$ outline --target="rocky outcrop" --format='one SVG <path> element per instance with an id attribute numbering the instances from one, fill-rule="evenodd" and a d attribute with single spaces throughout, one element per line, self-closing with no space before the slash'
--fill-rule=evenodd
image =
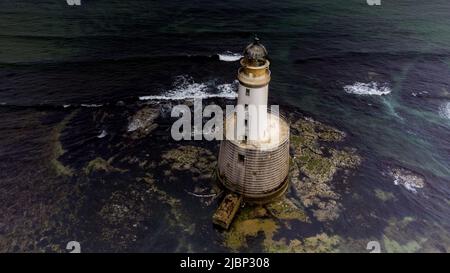
<path id="1" fill-rule="evenodd" d="M 150 134 L 154 130 L 159 126 L 155 121 L 160 115 L 160 111 L 159 107 L 146 107 L 136 112 L 131 118 L 127 130 L 130 135 L 131 139 L 139 139 L 144 137 Z"/>
<path id="2" fill-rule="evenodd" d="M 325 144 L 339 142 L 343 140 L 345 136 L 343 132 L 308 118 L 303 118 L 292 123 L 291 143 L 293 147 L 294 154 L 292 162 L 291 181 L 297 196 L 305 207 L 313 210 L 314 217 L 319 221 L 330 221 L 338 218 L 341 208 L 340 202 L 341 194 L 335 190 L 332 181 L 336 174 L 340 170 L 354 168 L 360 164 L 361 160 L 354 149 L 347 148 L 339 149 L 325 145 Z M 343 180 L 335 182 L 342 184 Z"/>
<path id="3" fill-rule="evenodd" d="M 396 168 L 391 168 L 388 173 L 392 178 L 394 182 L 395 185 L 400 185 L 407 189 L 408 190 L 416 194 L 418 189 L 422 189 L 425 185 L 425 180 L 423 176 L 406 169 L 398 167 L 394 167 Z"/>

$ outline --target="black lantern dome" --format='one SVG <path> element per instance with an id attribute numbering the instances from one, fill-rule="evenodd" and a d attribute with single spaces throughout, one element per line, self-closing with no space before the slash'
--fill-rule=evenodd
<path id="1" fill-rule="evenodd" d="M 246 47 L 243 54 L 246 61 L 249 64 L 257 66 L 264 65 L 266 61 L 268 54 L 268 53 L 265 47 L 260 43 L 260 39 L 259 38 L 255 36 L 254 41 Z"/>

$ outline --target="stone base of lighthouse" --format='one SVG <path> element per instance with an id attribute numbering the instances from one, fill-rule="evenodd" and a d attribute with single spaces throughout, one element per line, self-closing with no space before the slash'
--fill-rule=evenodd
<path id="1" fill-rule="evenodd" d="M 289 156 L 289 124 L 280 116 L 268 113 L 268 127 L 269 137 L 267 141 L 259 142 L 243 141 L 228 139 L 222 141 L 220 148 L 218 164 L 218 177 L 224 187 L 233 192 L 242 195 L 244 199 L 249 202 L 260 203 L 266 203 L 283 194 L 286 190 L 288 186 L 288 178 L 290 157 Z M 236 115 L 230 115 L 225 122 L 225 129 L 236 128 Z"/>

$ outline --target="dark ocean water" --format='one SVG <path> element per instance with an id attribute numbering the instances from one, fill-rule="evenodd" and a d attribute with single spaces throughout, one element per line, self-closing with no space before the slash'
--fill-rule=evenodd
<path id="1" fill-rule="evenodd" d="M 94 109 L 85 106 L 109 107 L 120 101 L 133 105 L 145 96 L 206 96 L 216 94 L 229 96 L 233 91 L 238 62 L 221 60 L 229 52 L 239 54 L 256 33 L 268 49 L 271 61 L 272 79 L 270 86 L 270 100 L 278 104 L 298 108 L 309 116 L 347 132 L 352 144 L 364 158 L 364 162 L 351 182 L 351 192 L 365 198 L 344 200 L 346 209 L 337 222 L 328 225 L 325 229 L 356 238 L 383 238 L 375 229 L 384 227 L 389 219 L 415 218 L 416 223 L 410 230 L 399 232 L 397 240 L 404 243 L 425 239 L 433 244 L 427 251 L 449 251 L 450 234 L 450 3 L 445 0 L 422 1 L 404 0 L 382 0 L 382 6 L 368 6 L 364 0 L 330 1 L 305 0 L 297 1 L 211 1 L 153 1 L 83 0 L 80 7 L 69 7 L 64 0 L 1 0 L 0 5 L 0 171 L 1 204 L 9 210 L 0 217 L 0 240 L 18 234 L 26 234 L 16 240 L 29 239 L 40 226 L 33 226 L 33 219 L 50 217 L 52 209 L 41 209 L 39 215 L 26 208 L 40 204 L 44 207 L 49 198 L 57 202 L 59 197 L 51 194 L 52 185 L 42 186 L 50 175 L 44 164 L 50 153 L 46 147 L 57 123 L 76 107 L 79 114 L 62 136 L 63 148 L 72 152 L 63 159 L 72 166 L 82 165 L 80 158 L 92 152 L 99 129 L 88 125 Z M 209 246 L 210 240 L 217 240 L 209 231 L 189 242 L 190 248 L 174 248 L 179 242 L 165 241 L 161 227 L 158 234 L 146 237 L 143 244 L 131 250 L 162 251 L 190 250 L 195 251 L 223 250 L 219 247 Z M 394 167 L 407 169 L 425 178 L 425 186 L 414 191 L 394 183 L 394 178 L 386 174 Z M 371 229 L 355 224 L 352 215 L 378 213 Z M 374 196 L 375 188 L 394 193 L 397 202 L 385 204 Z M 92 251 L 107 249 L 92 242 L 89 246 Z M 69 241 L 71 234 L 50 241 Z M 59 186 L 71 190 L 73 185 L 69 182 Z M 69 219 L 60 219 L 62 228 Z M 208 211 L 198 220 L 207 219 Z"/>

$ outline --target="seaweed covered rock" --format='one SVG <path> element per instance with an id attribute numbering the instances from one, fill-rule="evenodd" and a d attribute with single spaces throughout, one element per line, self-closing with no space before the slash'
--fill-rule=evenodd
<path id="1" fill-rule="evenodd" d="M 187 145 L 185 146 L 179 146 L 178 148 L 170 150 L 162 154 L 162 165 L 170 164 L 172 170 L 177 171 L 188 171 L 196 174 L 211 175 L 212 171 L 213 171 L 217 161 L 216 155 L 215 155 L 209 150 L 202 147 Z"/>
<path id="2" fill-rule="evenodd" d="M 289 241 L 284 238 L 280 239 L 282 240 L 272 242 L 270 249 L 267 249 L 267 251 L 272 252 L 283 253 L 327 253 L 336 251 L 336 246 L 340 243 L 341 239 L 339 236 L 334 235 L 330 236 L 325 233 L 321 233 L 314 236 L 308 237 L 301 239 L 294 239 Z"/>
<path id="3" fill-rule="evenodd" d="M 275 219 L 272 217 L 259 217 L 255 216 L 254 211 L 258 208 L 252 207 L 245 207 L 240 213 L 237 218 L 233 223 L 231 229 L 225 233 L 225 245 L 231 249 L 237 251 L 248 246 L 247 242 L 249 238 L 255 238 L 262 235 L 262 243 L 261 247 L 264 252 L 296 252 L 300 253 L 319 252 L 329 252 L 334 251 L 341 240 L 339 236 L 330 236 L 324 233 L 318 234 L 314 236 L 302 238 L 294 238 L 290 240 L 286 238 L 276 239 L 275 235 L 282 228 L 279 220 L 299 220 L 303 222 L 308 222 L 307 218 L 301 213 L 291 206 L 296 206 L 288 201 L 274 204 L 269 210 L 279 215 L 281 219 Z"/>
<path id="4" fill-rule="evenodd" d="M 307 215 L 303 209 L 299 208 L 294 202 L 287 198 L 283 198 L 283 199 L 278 201 L 267 204 L 266 207 L 270 214 L 276 218 L 282 220 L 298 220 L 302 222 L 308 222 L 310 221 Z"/>
<path id="5" fill-rule="evenodd" d="M 102 201 L 103 204 L 98 213 L 97 223 L 100 228 L 100 240 L 109 247 L 125 250 L 138 239 L 138 232 L 142 228 L 141 223 L 147 219 L 154 217 L 155 210 L 153 209 L 154 203 L 151 192 L 141 185 L 137 184 L 130 184 L 126 189 L 113 192 L 107 200 Z"/>
<path id="6" fill-rule="evenodd" d="M 422 237 L 416 238 L 413 236 L 408 236 L 406 240 L 404 234 L 410 232 L 416 220 L 413 218 L 408 216 L 401 219 L 392 218 L 388 220 L 388 225 L 385 229 L 382 238 L 384 250 L 389 253 L 411 253 L 419 251 L 427 240 L 427 239 Z"/>
<path id="7" fill-rule="evenodd" d="M 155 121 L 160 115 L 160 111 L 159 107 L 145 107 L 136 112 L 131 118 L 128 126 L 127 130 L 130 135 L 131 139 L 139 139 L 144 137 L 150 134 L 154 130 L 159 126 Z"/>
<path id="8" fill-rule="evenodd" d="M 273 238 L 276 232 L 281 228 L 280 224 L 292 221 L 298 221 L 308 223 L 309 219 L 303 209 L 299 207 L 292 201 L 287 198 L 283 198 L 283 199 L 265 206 L 265 208 L 257 205 L 247 205 L 239 211 L 231 226 L 229 231 L 225 232 L 225 245 L 235 251 L 247 246 L 247 240 L 252 237 L 254 238 L 260 235 L 264 236 L 263 237 L 262 249 L 266 251 L 273 251 L 276 245 L 281 244 L 273 240 Z"/>
<path id="9" fill-rule="evenodd" d="M 350 169 L 354 168 L 360 164 L 361 160 L 354 149 L 347 148 L 339 149 L 335 148 L 334 145 L 326 146 L 327 143 L 335 144 L 343 140 L 345 136 L 343 132 L 308 118 L 303 118 L 292 123 L 291 143 L 293 146 L 294 153 L 291 174 L 291 180 L 297 196 L 305 207 L 313 210 L 314 217 L 319 221 L 327 221 L 337 219 L 341 209 L 341 205 L 339 201 L 341 194 L 336 191 L 332 182 L 338 171 L 344 169 Z"/>
<path id="10" fill-rule="evenodd" d="M 111 165 L 113 158 L 106 160 L 100 157 L 98 157 L 88 162 L 88 163 L 86 167 L 84 169 L 85 174 L 88 175 L 94 172 L 102 171 L 107 173 L 112 172 L 120 172 L 122 173 L 127 171 L 127 170 L 114 167 Z"/>
<path id="11" fill-rule="evenodd" d="M 407 189 L 409 191 L 410 191 L 416 194 L 418 189 L 422 189 L 425 185 L 425 180 L 423 176 L 417 173 L 411 171 L 407 169 L 398 167 L 394 167 L 396 168 L 390 168 L 389 172 L 388 174 L 393 178 L 395 186 L 396 185 L 400 185 Z"/>
<path id="12" fill-rule="evenodd" d="M 224 242 L 225 246 L 235 251 L 247 246 L 247 239 L 250 237 L 255 237 L 259 234 L 262 234 L 264 238 L 263 241 L 263 247 L 268 248 L 272 244 L 273 240 L 274 233 L 278 230 L 279 226 L 275 220 L 267 217 L 262 218 L 258 217 L 255 217 L 254 212 L 255 207 L 247 206 L 245 208 L 241 209 L 232 224 L 230 230 L 224 233 Z"/>
<path id="13" fill-rule="evenodd" d="M 362 162 L 355 149 L 347 147 L 338 148 L 337 143 L 342 142 L 345 137 L 343 132 L 308 118 L 301 118 L 292 123 L 291 134 L 292 161 L 290 173 L 290 178 L 294 191 L 281 199 L 268 204 L 263 207 L 248 205 L 239 212 L 229 231 L 225 233 L 225 245 L 231 249 L 238 250 L 247 246 L 249 238 L 256 238 L 262 236 L 262 250 L 269 252 L 327 252 L 336 250 L 336 246 L 342 241 L 339 236 L 322 233 L 311 236 L 284 237 L 280 239 L 274 239 L 277 233 L 285 228 L 291 229 L 291 223 L 301 223 L 306 224 L 311 223 L 311 217 L 320 222 L 325 222 L 337 219 L 342 209 L 340 198 L 343 192 L 336 190 L 335 183 L 344 184 L 346 172 L 342 172 L 344 177 L 336 179 L 338 171 L 352 169 Z"/>

